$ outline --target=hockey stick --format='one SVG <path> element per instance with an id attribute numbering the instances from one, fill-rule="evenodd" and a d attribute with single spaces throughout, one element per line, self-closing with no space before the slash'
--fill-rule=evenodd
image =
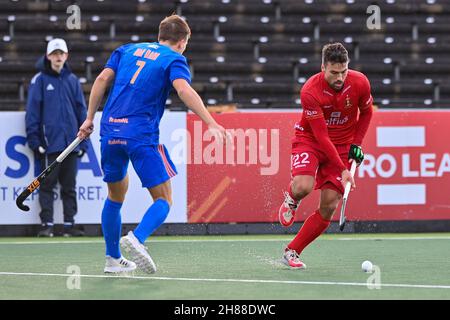
<path id="1" fill-rule="evenodd" d="M 346 222 L 345 211 L 346 204 L 347 200 L 351 187 L 351 183 L 347 182 L 344 193 L 343 198 L 343 200 L 341 208 L 339 223 L 340 231 L 343 231 Z M 351 166 L 350 172 L 353 178 L 356 170 L 356 161 L 353 160 Z"/>
<path id="2" fill-rule="evenodd" d="M 82 140 L 77 137 L 65 150 L 61 152 L 61 153 L 54 162 L 49 165 L 41 174 L 30 183 L 24 191 L 20 194 L 16 200 L 16 204 L 18 208 L 24 211 L 29 211 L 30 209 L 28 206 L 23 204 L 27 197 L 39 187 L 41 183 L 67 156 L 69 154 L 79 145 Z"/>

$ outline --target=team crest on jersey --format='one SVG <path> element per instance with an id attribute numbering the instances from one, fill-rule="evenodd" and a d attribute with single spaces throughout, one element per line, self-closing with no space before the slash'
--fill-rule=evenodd
<path id="1" fill-rule="evenodd" d="M 351 108 L 353 106 L 350 98 L 348 94 L 345 99 L 345 108 Z"/>

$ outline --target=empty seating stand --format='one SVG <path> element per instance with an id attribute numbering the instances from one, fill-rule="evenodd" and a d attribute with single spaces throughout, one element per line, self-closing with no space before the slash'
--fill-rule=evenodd
<path id="1" fill-rule="evenodd" d="M 34 65 L 38 57 L 45 52 L 46 44 L 51 38 L 62 37 L 68 42 L 70 54 L 69 65 L 80 78 L 87 98 L 96 75 L 101 71 L 112 50 L 125 43 L 157 40 L 159 22 L 168 15 L 176 13 L 186 18 L 192 28 L 192 38 L 185 54 L 190 64 L 193 77 L 193 84 L 208 105 L 236 103 L 240 108 L 298 108 L 301 104 L 298 93 L 305 81 L 320 70 L 322 45 L 336 40 L 344 43 L 350 54 L 350 67 L 366 74 L 370 78 L 375 103 L 382 108 L 397 108 L 450 107 L 450 59 L 448 54 L 450 47 L 450 0 L 319 0 L 178 0 L 168 1 L 146 0 L 2 0 L 0 4 L 0 110 L 24 110 L 29 82 L 36 72 Z M 69 29 L 66 22 L 69 17 L 67 7 L 76 4 L 81 10 L 80 29 Z M 167 107 L 176 110 L 186 110 L 180 100 L 173 94 L 167 102 Z M 379 19 L 367 22 L 373 11 L 366 12 L 370 6 L 381 9 Z M 373 29 L 373 21 L 380 23 Z"/>

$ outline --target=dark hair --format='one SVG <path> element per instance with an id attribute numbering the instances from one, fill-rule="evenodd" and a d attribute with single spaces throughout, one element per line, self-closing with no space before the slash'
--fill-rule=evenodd
<path id="1" fill-rule="evenodd" d="M 337 43 L 331 43 L 324 46 L 322 50 L 322 61 L 323 65 L 326 65 L 329 61 L 331 64 L 340 63 L 345 63 L 349 62 L 348 53 L 345 47 L 340 43 L 336 42 Z"/>
<path id="2" fill-rule="evenodd" d="M 158 41 L 168 41 L 173 44 L 174 44 L 181 40 L 186 39 L 191 36 L 191 31 L 188 24 L 179 16 L 175 14 L 167 17 L 160 22 L 159 28 Z"/>

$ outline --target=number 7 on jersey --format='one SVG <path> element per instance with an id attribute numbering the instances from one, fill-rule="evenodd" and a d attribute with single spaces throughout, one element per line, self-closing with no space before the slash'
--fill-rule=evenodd
<path id="1" fill-rule="evenodd" d="M 132 83 L 133 85 L 136 80 L 139 74 L 143 68 L 145 66 L 146 62 L 141 60 L 138 60 L 136 63 L 137 67 L 138 65 L 139 67 L 134 74 L 131 80 L 130 81 L 131 85 Z"/>

